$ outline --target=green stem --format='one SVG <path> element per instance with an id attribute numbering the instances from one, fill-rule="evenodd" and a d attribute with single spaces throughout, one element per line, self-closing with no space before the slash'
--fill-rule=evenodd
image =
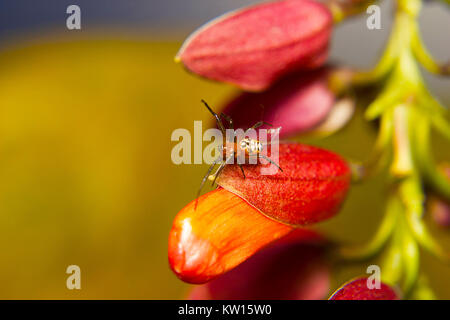
<path id="1" fill-rule="evenodd" d="M 391 153 L 391 147 L 394 125 L 393 115 L 392 108 L 388 109 L 381 116 L 380 126 L 377 138 L 371 154 L 368 160 L 364 165 L 365 169 L 365 174 L 364 178 L 366 179 L 372 176 L 380 171 L 385 167 L 386 167 L 390 159 Z"/>
<path id="2" fill-rule="evenodd" d="M 432 56 L 427 49 L 420 36 L 419 28 L 416 23 L 414 30 L 414 35 L 412 45 L 412 49 L 417 60 L 427 71 L 433 74 L 442 75 L 450 75 L 450 65 L 448 64 L 438 63 Z"/>
<path id="3" fill-rule="evenodd" d="M 415 143 L 414 142 L 415 157 L 417 160 L 417 164 L 426 182 L 439 194 L 446 199 L 450 201 L 450 182 L 444 174 L 438 170 L 431 153 L 430 146 L 430 124 L 426 117 L 420 112 L 416 111 L 414 120 L 415 125 L 413 134 Z"/>
<path id="4" fill-rule="evenodd" d="M 431 155 L 430 144 L 430 130 L 431 124 L 445 136 L 450 138 L 450 126 L 445 119 L 446 111 L 432 96 L 427 89 L 417 63 L 423 64 L 429 71 L 436 73 L 442 69 L 427 52 L 420 38 L 417 20 L 422 4 L 421 0 L 397 0 L 397 9 L 393 31 L 385 52 L 379 63 L 373 70 L 368 72 L 352 73 L 350 83 L 354 85 L 364 85 L 381 81 L 388 77 L 384 89 L 377 99 L 367 108 L 365 116 L 368 121 L 381 117 L 381 125 L 372 156 L 367 164 L 367 172 L 372 172 L 377 162 L 386 161 L 387 150 L 392 147 L 392 154 L 390 170 L 391 186 L 392 191 L 389 198 L 385 217 L 374 237 L 366 245 L 358 247 L 344 247 L 339 250 L 340 256 L 347 259 L 367 259 L 372 257 L 384 248 L 385 253 L 381 265 L 382 279 L 387 283 L 401 286 L 405 297 L 417 295 L 432 296 L 423 281 L 418 281 L 420 261 L 419 254 L 419 245 L 443 260 L 448 260 L 449 256 L 427 230 L 423 220 L 425 195 L 422 178 L 443 196 L 450 200 L 450 181 L 437 170 Z"/>
<path id="5" fill-rule="evenodd" d="M 427 277 L 423 274 L 421 274 L 410 296 L 411 299 L 418 300 L 433 300 L 437 299 L 435 294 L 429 285 L 429 283 Z"/>
<path id="6" fill-rule="evenodd" d="M 397 200 L 393 198 L 390 198 L 387 204 L 385 216 L 381 224 L 376 233 L 372 238 L 370 242 L 362 246 L 346 246 L 338 248 L 338 256 L 345 260 L 365 260 L 370 258 L 379 253 L 390 238 L 394 229 L 398 215 L 398 207 Z"/>
<path id="7" fill-rule="evenodd" d="M 390 170 L 392 175 L 397 178 L 405 177 L 411 175 L 414 171 L 410 140 L 409 134 L 411 105 L 401 104 L 396 106 L 394 112 L 394 145 L 393 143 L 394 151 L 394 155 Z"/>
<path id="8" fill-rule="evenodd" d="M 384 253 L 380 266 L 381 270 L 381 277 L 383 282 L 390 285 L 394 286 L 398 286 L 401 280 L 402 276 L 403 261 L 402 256 L 402 236 L 398 226 L 397 222 L 393 229 L 392 238 Z M 403 209 L 401 203 L 394 193 L 390 197 L 391 209 L 396 215 L 399 219 L 401 217 Z"/>

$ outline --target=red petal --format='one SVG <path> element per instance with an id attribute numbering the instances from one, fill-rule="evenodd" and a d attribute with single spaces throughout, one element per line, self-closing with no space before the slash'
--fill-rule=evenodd
<path id="1" fill-rule="evenodd" d="M 189 70 L 202 76 L 219 81 L 233 83 L 247 90 L 262 90 L 266 88 L 283 74 L 295 70 L 314 68 L 323 64 L 327 56 L 327 49 L 332 27 L 332 17 L 327 7 L 317 2 L 308 0 L 298 1 L 285 0 L 264 3 L 232 12 L 222 16 L 205 25 L 187 39 L 177 56 Z"/>
<path id="2" fill-rule="evenodd" d="M 237 165 L 227 165 L 217 181 L 219 185 L 243 198 L 264 214 L 278 221 L 293 225 L 303 225 L 320 221 L 332 217 L 339 209 L 346 195 L 350 185 L 351 173 L 347 163 L 339 156 L 323 149 L 296 143 L 284 143 L 279 145 L 279 164 L 283 172 L 277 170 L 274 175 L 263 175 L 261 170 L 269 165 L 244 165 L 245 179 Z"/>
<path id="3" fill-rule="evenodd" d="M 266 218 L 258 211 L 237 196 L 223 189 L 219 188 L 206 194 L 199 198 L 197 209 L 194 209 L 195 201 L 190 203 L 178 213 L 174 221 L 169 237 L 169 261 L 171 267 L 178 277 L 184 281 L 192 283 L 204 283 L 233 268 L 245 260 L 261 248 L 290 232 L 292 228 Z"/>
<path id="4" fill-rule="evenodd" d="M 249 128 L 257 121 L 262 120 L 273 125 L 275 127 L 282 127 L 280 134 L 281 138 L 304 132 L 312 129 L 325 119 L 333 106 L 335 99 L 334 95 L 329 89 L 327 83 L 326 70 L 311 72 L 292 75 L 285 77 L 268 90 L 261 93 L 243 93 L 226 106 L 223 112 L 232 117 L 235 127 L 240 128 Z"/>
<path id="5" fill-rule="evenodd" d="M 380 283 L 380 289 L 372 288 L 374 289 L 369 289 L 367 282 L 368 278 L 359 278 L 348 283 L 344 285 L 333 294 L 330 298 L 330 300 L 398 300 L 399 297 L 396 291 L 389 286 L 383 283 Z"/>
<path id="6" fill-rule="evenodd" d="M 329 289 L 329 266 L 325 263 L 323 255 L 323 247 L 317 243 L 317 235 L 311 231 L 298 229 L 265 248 L 234 269 L 207 284 L 195 287 L 189 295 L 189 299 L 290 299 L 311 300 L 324 298 Z"/>

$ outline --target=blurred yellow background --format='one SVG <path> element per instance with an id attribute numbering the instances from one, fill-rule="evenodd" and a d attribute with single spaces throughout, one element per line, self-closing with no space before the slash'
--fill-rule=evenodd
<path id="1" fill-rule="evenodd" d="M 118 299 L 178 299 L 184 297 L 188 287 L 176 278 L 169 269 L 167 259 L 167 239 L 173 217 L 186 204 L 194 198 L 207 165 L 173 165 L 170 156 L 171 149 L 176 143 L 170 141 L 172 131 L 177 128 L 193 129 L 193 120 L 212 121 L 200 103 L 202 97 L 217 109 L 235 92 L 233 88 L 202 80 L 186 72 L 172 60 L 181 43 L 98 40 L 81 40 L 69 42 L 30 44 L 3 49 L 0 58 L 0 299 L 71 299 L 75 298 Z M 319 226 L 334 238 L 345 241 L 363 242 L 374 232 L 383 213 L 384 186 L 381 177 L 369 183 L 354 187 L 343 211 L 335 218 Z M 332 149 L 351 159 L 360 160 L 365 159 L 375 135 L 375 127 L 362 121 L 358 111 L 354 120 L 341 132 L 324 140 L 304 139 L 304 141 Z M 424 252 L 422 265 L 439 297 L 450 299 L 450 269 Z M 334 272 L 332 288 L 351 277 L 365 272 L 368 263 L 340 268 Z M 81 290 L 67 290 L 65 269 L 72 263 L 81 267 Z M 439 159 L 450 159 L 449 145 L 437 138 L 436 148 Z M 449 234 L 432 226 L 433 231 L 450 247 Z"/>

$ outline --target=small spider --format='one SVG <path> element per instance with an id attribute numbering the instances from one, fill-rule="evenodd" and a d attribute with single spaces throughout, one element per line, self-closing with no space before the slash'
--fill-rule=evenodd
<path id="1" fill-rule="evenodd" d="M 212 184 L 213 185 L 225 166 L 232 160 L 237 160 L 238 158 L 239 152 L 244 152 L 245 160 L 246 164 L 251 157 L 261 158 L 264 159 L 277 167 L 280 171 L 284 171 L 276 163 L 262 153 L 264 146 L 269 143 L 264 144 L 257 140 L 246 137 L 237 142 L 238 137 L 234 134 L 231 141 L 227 141 L 226 130 L 221 119 L 227 121 L 229 128 L 234 130 L 233 121 L 228 115 L 221 113 L 219 117 L 209 106 L 203 99 L 201 101 L 216 119 L 217 124 L 223 135 L 223 142 L 219 149 L 220 156 L 216 159 L 213 162 L 204 176 L 197 194 L 197 200 L 206 181 L 210 175 L 214 167 L 218 164 L 220 165 L 215 174 Z M 265 124 L 272 126 L 264 121 L 259 121 L 251 127 L 244 131 L 244 136 L 247 134 L 249 130 L 256 129 Z M 237 162 L 237 163 L 241 170 L 242 174 L 245 180 L 245 174 L 241 163 Z M 197 201 L 195 206 L 197 206 Z"/>

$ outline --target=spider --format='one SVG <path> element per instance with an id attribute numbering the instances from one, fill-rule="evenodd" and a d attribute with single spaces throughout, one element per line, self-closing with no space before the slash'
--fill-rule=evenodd
<path id="1" fill-rule="evenodd" d="M 265 124 L 271 126 L 273 126 L 263 121 L 257 122 L 251 127 L 244 131 L 244 138 L 237 142 L 238 137 L 234 134 L 231 141 L 227 141 L 226 130 L 222 122 L 223 118 L 228 124 L 230 129 L 234 130 L 233 121 L 228 115 L 221 113 L 220 116 L 216 114 L 204 100 L 201 101 L 215 118 L 218 126 L 222 133 L 223 137 L 223 142 L 219 149 L 220 156 L 214 160 L 204 176 L 197 194 L 197 200 L 206 181 L 210 175 L 214 167 L 218 164 L 220 165 L 215 174 L 212 184 L 213 185 L 225 166 L 232 160 L 237 160 L 239 152 L 244 152 L 245 159 L 245 163 L 252 157 L 260 158 L 264 159 L 277 167 L 281 171 L 283 171 L 279 165 L 272 161 L 272 160 L 262 153 L 264 146 L 269 143 L 264 144 L 258 140 L 245 137 L 249 130 L 256 129 Z M 242 174 L 245 180 L 245 173 L 241 163 L 237 162 L 237 163 L 241 170 Z"/>

